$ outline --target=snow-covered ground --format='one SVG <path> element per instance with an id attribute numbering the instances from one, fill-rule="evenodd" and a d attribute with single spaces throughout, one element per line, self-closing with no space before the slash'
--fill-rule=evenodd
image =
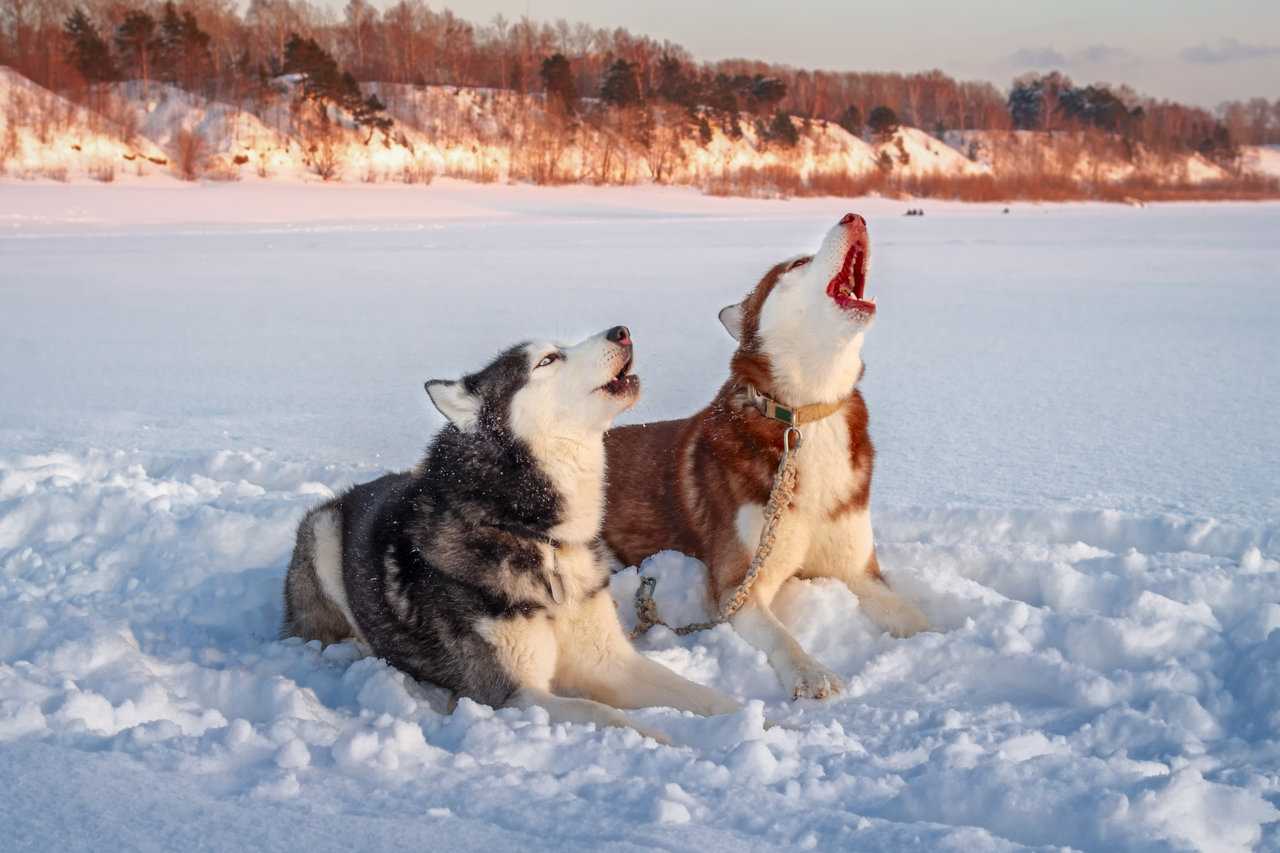
<path id="1" fill-rule="evenodd" d="M 439 182 L 430 187 L 0 184 L 0 824 L 6 849 L 505 850 L 1280 850 L 1280 205 L 966 206 L 867 200 L 745 201 L 664 189 L 557 190 Z M 656 628 L 640 645 L 646 655 L 748 702 L 735 716 L 704 720 L 657 709 L 638 714 L 683 744 L 661 748 L 631 732 L 547 725 L 541 712 L 495 711 L 466 701 L 446 716 L 436 695 L 346 645 L 321 649 L 277 638 L 280 585 L 299 514 L 341 485 L 412 463 L 440 422 L 421 389 L 424 379 L 456 376 L 524 336 L 579 336 L 619 322 L 632 327 L 647 393 L 629 420 L 675 417 L 699 407 L 721 382 L 732 343 L 714 318 L 775 260 L 812 247 L 847 208 L 869 217 L 879 317 L 863 351 L 879 472 L 872 492 L 882 566 L 942 630 L 903 641 L 877 634 L 848 592 L 829 583 L 796 583 L 784 592 L 784 615 L 806 648 L 847 677 L 848 690 L 834 701 L 789 703 L 765 661 L 725 626 L 685 639 Z M 693 615 L 700 567 L 668 553 L 651 563 L 668 618 Z M 625 617 L 635 573 L 614 580 Z M 795 727 L 763 731 L 763 713 Z"/>

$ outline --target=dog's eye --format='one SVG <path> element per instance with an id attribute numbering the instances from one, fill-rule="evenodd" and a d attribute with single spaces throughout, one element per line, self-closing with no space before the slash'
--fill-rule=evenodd
<path id="1" fill-rule="evenodd" d="M 792 262 L 788 268 L 788 272 L 798 268 L 810 262 L 811 258 L 803 257 L 805 258 L 800 258 Z"/>
<path id="2" fill-rule="evenodd" d="M 538 363 L 537 368 L 545 367 L 557 361 L 560 357 L 560 353 L 552 353 L 547 355 Z"/>

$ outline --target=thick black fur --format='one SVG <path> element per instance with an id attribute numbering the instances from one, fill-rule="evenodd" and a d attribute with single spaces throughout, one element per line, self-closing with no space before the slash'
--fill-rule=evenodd
<path id="1" fill-rule="evenodd" d="M 505 430 L 509 415 L 504 406 L 527 373 L 527 356 L 521 347 L 514 347 L 481 372 L 463 378 L 468 391 L 484 400 L 476 424 L 464 432 L 451 424 L 440 430 L 417 469 L 388 475 L 353 488 L 314 511 L 337 510 L 342 520 L 343 568 L 349 607 L 373 652 L 406 673 L 494 707 L 502 706 L 518 686 L 497 662 L 492 646 L 475 632 L 482 619 L 547 618 L 553 595 L 549 579 L 549 532 L 562 518 L 562 499 L 539 468 L 526 445 Z M 293 631 L 292 616 L 286 612 L 285 634 Z"/>
<path id="2" fill-rule="evenodd" d="M 728 713 L 739 706 L 735 700 L 687 680 L 637 653 L 628 641 L 608 593 L 609 569 L 599 532 L 605 483 L 603 432 L 611 418 L 634 402 L 640 386 L 629 373 L 633 353 L 627 328 L 618 325 L 567 349 L 549 344 L 523 344 L 506 351 L 485 369 L 456 382 L 427 382 L 432 400 L 451 422 L 433 439 L 420 466 L 354 487 L 304 516 L 285 583 L 285 635 L 328 643 L 354 638 L 409 676 L 494 707 L 545 707 L 554 722 L 629 727 L 668 744 L 668 739 L 625 715 L 618 709 L 665 705 L 702 714 Z M 567 363 L 537 375 L 562 357 Z"/>

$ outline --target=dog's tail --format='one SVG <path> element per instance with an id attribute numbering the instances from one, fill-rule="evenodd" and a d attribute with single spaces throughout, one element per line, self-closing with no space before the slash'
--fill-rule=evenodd
<path id="1" fill-rule="evenodd" d="M 342 514 L 336 501 L 330 501 L 309 511 L 299 524 L 297 540 L 284 585 L 284 621 L 281 634 L 282 638 L 296 636 L 306 640 L 319 639 L 324 645 L 353 638 L 362 640 L 348 602 L 343 574 Z"/>

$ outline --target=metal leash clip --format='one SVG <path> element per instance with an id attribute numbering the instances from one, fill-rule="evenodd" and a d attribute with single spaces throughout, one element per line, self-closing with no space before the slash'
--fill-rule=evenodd
<path id="1" fill-rule="evenodd" d="M 784 455 L 789 455 L 798 451 L 802 444 L 803 439 L 803 435 L 800 429 L 794 426 L 788 426 L 784 433 Z M 790 443 L 793 432 L 795 437 L 795 445 L 793 449 Z"/>
<path id="2" fill-rule="evenodd" d="M 646 599 L 652 599 L 654 590 L 656 587 L 656 578 L 640 575 L 640 584 L 635 594 L 635 599 L 638 605 Z"/>

